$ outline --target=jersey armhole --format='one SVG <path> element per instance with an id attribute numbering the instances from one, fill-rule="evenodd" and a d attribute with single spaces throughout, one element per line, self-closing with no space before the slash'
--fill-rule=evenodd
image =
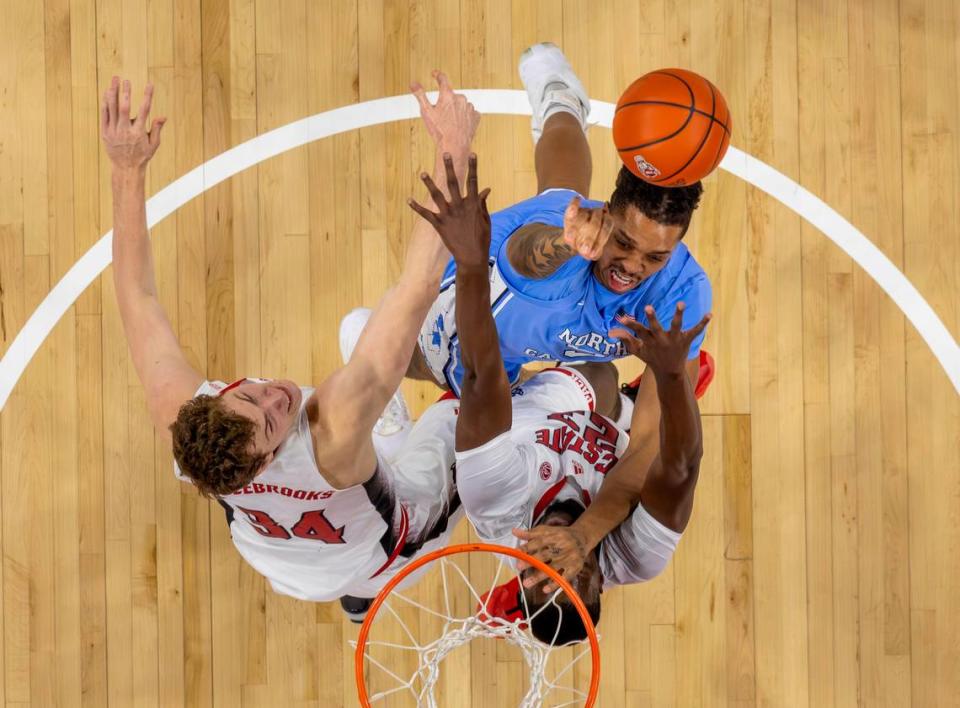
<path id="1" fill-rule="evenodd" d="M 540 221 L 533 221 L 520 226 L 508 235 L 503 241 L 500 246 L 500 250 L 496 255 L 496 260 L 507 280 L 510 285 L 524 281 L 537 281 L 538 279 L 530 278 L 519 273 L 513 265 L 510 259 L 510 245 L 520 232 L 526 229 L 530 229 L 530 233 L 538 233 L 544 230 L 562 230 L 562 227 L 553 225 Z M 538 227 L 536 230 L 532 229 L 534 226 Z"/>
<path id="2" fill-rule="evenodd" d="M 537 291 L 555 289 L 562 283 L 576 277 L 578 271 L 589 264 L 578 255 L 574 255 L 550 275 L 543 279 L 529 278 L 516 271 L 509 259 L 508 248 L 509 243 L 514 233 L 501 244 L 496 256 L 496 268 L 511 294 L 521 299 L 544 308 L 555 309 L 569 309 L 583 297 L 578 291 L 556 299 L 540 297 Z M 556 228 L 547 224 L 543 225 L 549 228 Z"/>

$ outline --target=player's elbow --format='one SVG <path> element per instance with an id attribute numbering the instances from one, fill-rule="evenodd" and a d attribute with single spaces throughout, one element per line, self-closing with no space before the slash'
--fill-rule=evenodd
<path id="1" fill-rule="evenodd" d="M 401 275 L 397 284 L 388 292 L 389 296 L 403 298 L 414 306 L 428 308 L 435 300 L 439 292 L 442 272 L 423 272 L 411 273 L 404 271 Z"/>
<path id="2" fill-rule="evenodd" d="M 681 453 L 664 465 L 664 470 L 672 485 L 680 487 L 695 483 L 699 474 L 703 452 L 702 445 L 697 445 Z"/>
<path id="3" fill-rule="evenodd" d="M 504 367 L 498 356 L 495 361 L 486 361 L 482 360 L 474 361 L 464 356 L 464 373 L 461 388 L 465 395 L 468 391 L 474 394 L 496 389 L 509 388 L 509 384 Z"/>
<path id="4" fill-rule="evenodd" d="M 157 308 L 162 309 L 155 291 L 142 282 L 132 278 L 122 276 L 115 278 L 118 308 L 123 323 L 133 323 L 140 322 L 149 317 L 155 316 Z"/>

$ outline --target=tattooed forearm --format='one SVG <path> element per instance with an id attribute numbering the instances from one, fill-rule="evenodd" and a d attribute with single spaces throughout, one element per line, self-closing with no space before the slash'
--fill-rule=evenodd
<path id="1" fill-rule="evenodd" d="M 521 275 L 528 278 L 541 279 L 550 276 L 575 254 L 575 250 L 564 242 L 563 229 L 537 224 L 525 226 L 509 238 L 508 255 L 512 267 Z"/>

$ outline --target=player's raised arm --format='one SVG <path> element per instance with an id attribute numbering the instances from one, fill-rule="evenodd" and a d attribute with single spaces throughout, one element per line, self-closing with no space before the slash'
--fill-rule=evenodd
<path id="1" fill-rule="evenodd" d="M 316 392 L 323 419 L 318 457 L 324 466 L 343 468 L 344 458 L 357 459 L 358 475 L 371 474 L 372 448 L 369 443 L 370 433 L 377 418 L 401 382 L 412 354 L 420 327 L 437 293 L 443 269 L 449 257 L 449 253 L 429 222 L 418 219 L 414 226 L 399 282 L 386 293 L 363 330 L 349 362 L 320 385 Z M 479 114 L 464 96 L 455 93 L 443 72 L 433 71 L 439 86 L 439 96 L 436 104 L 430 104 L 421 85 L 416 82 L 410 87 L 420 106 L 422 120 L 436 145 L 435 174 L 437 182 L 447 187 L 447 171 L 443 156 L 462 180 L 471 144 L 480 118 Z M 350 478 L 343 483 L 357 483 L 363 479 Z M 452 184 L 459 188 L 456 176 Z"/>
<path id="2" fill-rule="evenodd" d="M 596 499 L 571 527 L 536 528 L 515 533 L 527 542 L 525 551 L 564 570 L 564 575 L 573 579 L 582 567 L 584 558 L 609 533 L 625 520 L 643 496 L 644 506 L 659 522 L 680 531 L 689 517 L 689 507 L 678 503 L 678 495 L 691 493 L 702 455 L 702 433 L 700 416 L 693 386 L 686 371 L 687 354 L 691 343 L 708 324 L 709 314 L 690 330 L 682 331 L 683 303 L 679 303 L 669 330 L 662 329 L 651 306 L 645 309 L 651 326 L 647 327 L 632 319 L 622 319 L 622 327 L 611 332 L 623 342 L 628 351 L 646 362 L 656 381 L 656 392 L 659 404 L 659 451 L 651 465 L 644 456 L 630 449 L 607 476 Z M 541 573 L 532 573 L 524 582 L 531 587 L 547 577 Z"/>
<path id="3" fill-rule="evenodd" d="M 698 471 L 702 453 L 702 431 L 700 415 L 693 384 L 687 371 L 687 356 L 691 343 L 706 327 L 711 317 L 708 313 L 691 329 L 682 331 L 684 305 L 681 301 L 677 306 L 669 331 L 662 328 L 652 307 L 648 306 L 646 312 L 650 325 L 646 327 L 635 320 L 623 319 L 624 329 L 614 331 L 629 352 L 645 361 L 655 380 L 659 414 L 659 451 L 651 465 L 629 450 L 607 478 L 597 498 L 608 496 L 612 503 L 622 505 L 625 497 L 628 507 L 620 506 L 618 514 L 601 507 L 596 519 L 588 518 L 584 528 L 590 541 L 596 539 L 596 543 L 624 519 L 643 496 L 645 506 L 657 517 L 656 510 L 652 506 L 650 478 L 656 477 L 660 486 L 681 485 Z M 612 479 L 613 485 L 605 495 L 604 489 Z M 657 518 L 668 526 L 675 525 L 668 520 Z M 622 516 L 618 522 L 612 523 L 611 517 Z"/>
<path id="4" fill-rule="evenodd" d="M 581 200 L 579 196 L 572 199 L 564 214 L 564 224 L 562 228 L 538 223 L 529 224 L 517 230 L 507 242 L 507 253 L 511 266 L 522 276 L 532 279 L 543 279 L 549 277 L 576 254 L 592 262 L 600 257 L 613 229 L 613 223 L 607 205 L 595 209 L 581 206 Z"/>
<path id="5" fill-rule="evenodd" d="M 437 214 L 410 200 L 410 206 L 435 228 L 456 262 L 456 320 L 464 368 L 460 412 L 457 423 L 456 451 L 473 450 L 511 428 L 512 410 L 510 387 L 500 352 L 498 334 L 490 307 L 489 252 L 491 233 L 490 217 L 486 205 L 489 188 L 478 194 L 476 155 L 470 155 L 466 195 L 461 195 L 452 166 L 447 164 L 447 184 L 450 196 L 448 201 L 429 177 L 423 179 L 438 209 Z"/>
<path id="6" fill-rule="evenodd" d="M 145 205 L 145 178 L 147 165 L 160 144 L 160 134 L 166 119 L 158 118 L 149 123 L 153 86 L 148 83 L 137 116 L 131 120 L 131 83 L 114 77 L 103 97 L 101 107 L 101 137 L 112 166 L 114 283 L 122 322 L 135 367 L 146 393 L 146 401 L 154 423 L 161 435 L 169 439 L 169 426 L 175 420 L 180 406 L 192 397 L 203 378 L 188 363 L 157 297 L 150 241 L 147 229 Z"/>

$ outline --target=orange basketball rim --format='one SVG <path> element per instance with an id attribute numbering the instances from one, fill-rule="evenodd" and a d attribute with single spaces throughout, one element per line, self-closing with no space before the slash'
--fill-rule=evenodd
<path id="1" fill-rule="evenodd" d="M 366 683 L 365 663 L 371 630 L 383 605 L 390 599 L 398 585 L 418 570 L 438 560 L 444 563 L 450 556 L 473 553 L 486 553 L 501 557 L 496 577 L 500 578 L 500 570 L 506 557 L 521 561 L 544 572 L 560 588 L 553 595 L 554 599 L 562 592 L 569 598 L 587 630 L 587 647 L 564 671 L 568 670 L 580 657 L 589 653 L 592 665 L 589 687 L 583 695 L 583 705 L 589 708 L 594 706 L 599 687 L 600 671 L 599 643 L 594 626 L 587 609 L 578 594 L 563 576 L 546 564 L 518 549 L 486 543 L 469 543 L 449 546 L 429 553 L 409 563 L 393 577 L 375 598 L 360 629 L 355 650 L 355 676 L 360 704 L 366 708 L 372 706 Z M 486 614 L 488 609 L 482 601 L 473 618 L 483 624 L 489 620 Z M 486 636 L 494 637 L 499 636 L 492 632 Z M 516 627 L 527 627 L 518 622 Z M 539 703 L 528 703 L 524 705 L 539 705 Z M 424 705 L 435 705 L 431 702 Z"/>

